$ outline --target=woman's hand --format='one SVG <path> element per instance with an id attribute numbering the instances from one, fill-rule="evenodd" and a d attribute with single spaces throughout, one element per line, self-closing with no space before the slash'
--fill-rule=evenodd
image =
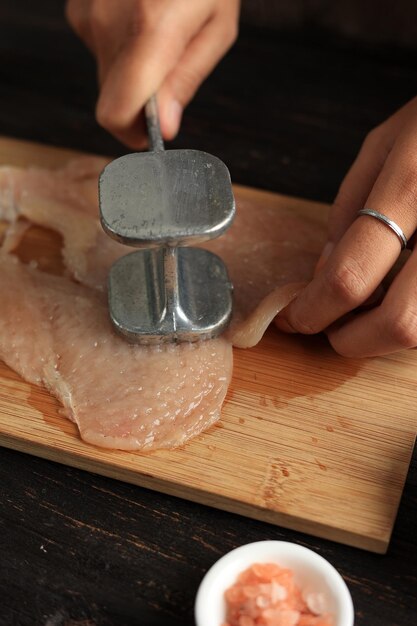
<path id="1" fill-rule="evenodd" d="M 417 346 L 417 249 L 413 251 L 379 304 L 370 309 L 348 314 L 362 305 L 375 293 L 399 256 L 401 248 L 400 240 L 390 228 L 376 219 L 368 216 L 357 216 L 357 212 L 364 207 L 378 211 L 398 224 L 408 239 L 415 233 L 417 226 L 417 97 L 368 135 L 356 159 L 341 186 L 331 211 L 328 241 L 323 251 L 315 277 L 305 289 L 276 319 L 278 327 L 288 332 L 315 333 L 325 330 L 334 349 L 342 355 L 354 357 L 381 355 Z"/>
<path id="2" fill-rule="evenodd" d="M 67 0 L 66 11 L 68 21 L 97 59 L 100 94 L 95 115 L 99 123 L 124 143 L 133 148 L 140 148 L 146 145 L 145 127 L 139 115 L 145 103 L 153 93 L 157 93 L 162 134 L 167 139 L 173 138 L 179 129 L 183 108 L 191 99 L 201 83 L 233 43 L 237 35 L 240 0 Z"/>

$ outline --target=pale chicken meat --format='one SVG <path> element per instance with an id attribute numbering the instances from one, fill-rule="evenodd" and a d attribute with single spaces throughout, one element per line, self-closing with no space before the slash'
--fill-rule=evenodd
<path id="1" fill-rule="evenodd" d="M 109 267 L 117 258 L 131 250 L 109 238 L 102 229 L 98 219 L 98 176 L 107 161 L 103 159 L 86 157 L 69 163 L 65 168 L 52 171 L 34 167 L 26 169 L 15 167 L 0 167 L 0 218 L 12 224 L 23 218 L 30 222 L 56 231 L 62 236 L 63 242 L 62 255 L 65 264 L 73 276 L 80 282 L 96 289 L 104 288 Z M 9 250 L 19 242 L 18 232 L 13 232 L 11 238 L 6 232 L 6 238 Z"/>
<path id="2" fill-rule="evenodd" d="M 8 223 L 0 259 L 0 298 L 3 304 L 0 313 L 0 358 L 30 382 L 46 386 L 63 404 L 67 416 L 77 423 L 83 440 L 103 447 L 148 450 L 179 445 L 206 429 L 218 419 L 232 372 L 232 346 L 249 347 L 257 343 L 276 314 L 292 300 L 304 283 L 311 278 L 323 241 L 323 228 L 313 221 L 298 218 L 287 212 L 239 201 L 235 222 L 226 234 L 204 246 L 218 254 L 226 262 L 234 287 L 234 311 L 231 325 L 224 337 L 194 344 L 149 347 L 131 346 L 114 334 L 109 321 L 105 294 L 108 271 L 113 261 L 131 250 L 105 236 L 98 219 L 97 194 L 98 175 L 107 161 L 85 157 L 60 170 L 52 171 L 35 168 L 24 169 L 9 167 L 0 168 L 0 218 Z M 74 281 L 66 277 L 55 277 L 24 265 L 9 254 L 17 245 L 31 223 L 54 230 L 62 236 L 62 259 Z"/>
<path id="3" fill-rule="evenodd" d="M 106 301 L 102 294 L 61 277 L 52 276 L 21 264 L 15 257 L 0 252 L 1 279 L 0 284 L 0 359 L 32 383 L 45 386 L 62 402 L 67 416 L 77 424 L 84 441 L 103 447 L 130 450 L 178 446 L 207 428 L 219 419 L 221 406 L 230 380 L 232 368 L 232 350 L 230 344 L 223 338 L 192 344 L 172 344 L 147 347 L 130 345 L 112 331 L 108 317 Z"/>
<path id="4" fill-rule="evenodd" d="M 240 201 L 237 196 L 237 211 L 236 218 L 232 226 L 223 237 L 212 241 L 205 246 L 220 256 L 226 264 L 234 287 L 233 318 L 227 336 L 234 346 L 243 348 L 252 347 L 259 342 L 267 328 L 279 311 L 285 307 L 295 296 L 306 282 L 312 278 L 315 265 L 324 242 L 323 227 L 314 221 L 294 216 L 289 212 L 256 205 L 246 200 Z"/>

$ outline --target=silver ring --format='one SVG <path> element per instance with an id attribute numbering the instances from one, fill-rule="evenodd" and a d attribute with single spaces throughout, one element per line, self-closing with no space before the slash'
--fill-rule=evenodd
<path id="1" fill-rule="evenodd" d="M 392 220 L 386 216 L 374 210 L 365 208 L 358 211 L 358 216 L 365 215 L 375 218 L 382 222 L 392 230 L 397 236 L 400 241 L 402 251 L 406 248 L 408 243 L 407 239 L 402 229 Z"/>

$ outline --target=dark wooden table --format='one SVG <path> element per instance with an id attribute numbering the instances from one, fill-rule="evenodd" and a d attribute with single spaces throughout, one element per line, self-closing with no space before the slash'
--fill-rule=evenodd
<path id="1" fill-rule="evenodd" d="M 131 625 L 158 626 L 193 625 L 193 605 L 196 589 L 206 570 L 225 552 L 241 544 L 266 538 L 296 541 L 314 549 L 331 561 L 345 577 L 354 598 L 357 626 L 415 626 L 417 622 L 417 456 L 412 463 L 388 555 L 379 556 L 240 517 L 4 449 L 0 452 L 0 625 L 84 626 Z M 186 113 L 177 146 L 201 148 L 219 156 L 229 165 L 235 182 L 331 202 L 342 177 L 366 133 L 417 92 L 417 52 L 369 48 L 334 39 L 327 33 L 261 31 L 245 26 L 236 46 L 205 84 Z M 107 154 L 121 154 L 124 148 L 96 126 L 93 114 L 96 95 L 94 62 L 64 23 L 61 1 L 2 0 L 0 8 L 0 134 Z"/>

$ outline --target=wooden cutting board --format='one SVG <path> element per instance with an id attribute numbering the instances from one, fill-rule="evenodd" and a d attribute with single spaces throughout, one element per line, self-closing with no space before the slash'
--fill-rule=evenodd
<path id="1" fill-rule="evenodd" d="M 387 549 L 409 464 L 417 427 L 417 352 L 410 350 L 384 358 L 349 360 L 336 355 L 323 337 L 286 336 L 271 328 L 257 347 L 247 350 L 235 350 L 233 378 L 219 422 L 207 432 L 179 449 L 145 454 L 100 449 L 82 442 L 74 425 L 59 415 L 59 403 L 44 390 L 29 384 L 0 362 L 0 443 L 4 446 L 135 484 L 272 523 L 381 553 Z M 70 151 L 7 139 L 0 139 L 0 163 L 57 167 L 76 154 Z M 252 189 L 239 187 L 239 195 L 277 208 L 286 207 L 300 214 L 326 219 L 327 206 Z M 54 253 L 50 235 L 34 228 L 30 245 L 50 250 L 59 266 L 56 242 Z"/>

